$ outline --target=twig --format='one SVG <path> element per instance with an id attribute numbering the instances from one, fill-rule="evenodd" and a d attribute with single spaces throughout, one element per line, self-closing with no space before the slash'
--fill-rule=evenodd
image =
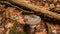
<path id="1" fill-rule="evenodd" d="M 39 8 L 38 6 L 33 5 L 30 3 L 26 2 L 26 0 L 7 0 L 13 3 L 20 5 L 18 6 L 23 6 L 30 9 L 36 11 L 34 12 L 38 12 L 42 13 L 47 16 L 51 18 L 59 19 L 60 21 L 60 14 L 54 13 L 43 8 Z"/>

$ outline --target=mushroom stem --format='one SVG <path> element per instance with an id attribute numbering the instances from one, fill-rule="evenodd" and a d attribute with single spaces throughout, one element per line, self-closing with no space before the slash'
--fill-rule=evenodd
<path id="1" fill-rule="evenodd" d="M 31 29 L 31 34 L 36 30 L 34 28 L 37 26 L 35 25 L 30 25 Z"/>
<path id="2" fill-rule="evenodd" d="M 37 25 L 30 25 L 30 26 L 33 30 L 36 26 Z"/>

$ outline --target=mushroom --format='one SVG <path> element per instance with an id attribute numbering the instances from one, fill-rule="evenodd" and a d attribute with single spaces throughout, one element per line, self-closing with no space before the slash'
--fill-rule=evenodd
<path id="1" fill-rule="evenodd" d="M 30 25 L 31 29 L 33 29 L 34 32 L 34 28 L 36 27 L 36 24 L 40 23 L 41 19 L 39 16 L 33 15 L 26 15 L 25 14 L 24 19 L 26 19 L 25 23 Z"/>

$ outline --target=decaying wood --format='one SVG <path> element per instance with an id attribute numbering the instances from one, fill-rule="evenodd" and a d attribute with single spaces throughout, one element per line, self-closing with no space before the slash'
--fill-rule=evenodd
<path id="1" fill-rule="evenodd" d="M 23 6 L 30 9 L 35 11 L 38 12 L 42 13 L 47 16 L 51 18 L 59 19 L 60 21 L 60 14 L 54 13 L 43 8 L 39 8 L 38 6 L 34 5 L 33 6 L 30 2 L 29 4 L 28 1 L 24 0 L 7 0 L 9 1 L 16 4 Z"/>

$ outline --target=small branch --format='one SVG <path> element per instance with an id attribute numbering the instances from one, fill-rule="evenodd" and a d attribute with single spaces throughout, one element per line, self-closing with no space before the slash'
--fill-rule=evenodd
<path id="1" fill-rule="evenodd" d="M 51 18 L 59 19 L 60 21 L 60 14 L 54 13 L 43 8 L 39 8 L 39 7 L 31 4 L 27 2 L 25 1 L 27 0 L 7 0 L 18 5 L 23 6 L 30 9 L 36 11 L 34 12 L 38 12 L 42 13 L 47 16 Z"/>

